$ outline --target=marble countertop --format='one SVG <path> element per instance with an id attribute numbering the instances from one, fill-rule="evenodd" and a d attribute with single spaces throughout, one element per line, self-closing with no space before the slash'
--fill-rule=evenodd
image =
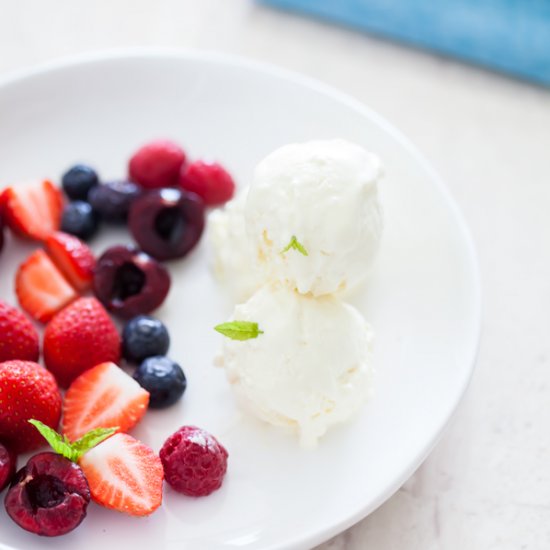
<path id="1" fill-rule="evenodd" d="M 351 94 L 376 109 L 412 139 L 440 172 L 458 203 L 472 231 L 479 254 L 484 293 L 484 323 L 477 369 L 465 398 L 443 439 L 413 477 L 375 513 L 317 550 L 431 550 L 550 549 L 550 91 L 440 57 L 409 49 L 355 32 L 262 7 L 249 0 L 105 0 L 0 0 L 0 75 L 66 54 L 117 47 L 162 46 L 214 49 L 263 60 L 316 77 Z"/>

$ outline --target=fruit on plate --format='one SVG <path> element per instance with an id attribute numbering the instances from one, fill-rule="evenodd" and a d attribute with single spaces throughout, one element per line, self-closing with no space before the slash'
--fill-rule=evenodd
<path id="1" fill-rule="evenodd" d="M 220 488 L 227 469 L 228 454 L 225 448 L 220 444 L 216 438 L 204 430 L 193 426 L 184 426 L 167 438 L 160 452 L 160 457 L 164 470 L 166 481 L 177 491 L 190 496 L 205 496 Z"/>
<path id="2" fill-rule="evenodd" d="M 78 465 L 64 457 L 51 452 L 42 452 L 30 458 L 26 465 L 18 471 L 5 498 L 6 511 L 13 521 L 27 531 L 43 536 L 59 536 L 70 532 L 80 524 L 86 515 L 87 507 L 90 500 L 90 493 L 88 483 L 81 469 Z M 37 431 L 30 425 L 35 432 L 40 437 Z"/>
<path id="3" fill-rule="evenodd" d="M 34 326 L 24 314 L 0 299 L 0 362 L 15 359 L 33 361 L 37 361 L 39 356 L 39 336 Z"/>
<path id="4" fill-rule="evenodd" d="M 161 355 L 165 355 L 169 349 L 170 341 L 170 337 L 167 328 L 160 320 L 150 316 L 144 315 L 140 315 L 131 319 L 124 327 L 122 334 L 122 353 L 124 358 L 128 361 L 138 363 L 149 357 Z"/>
<path id="5" fill-rule="evenodd" d="M 51 181 L 45 180 L 29 186 L 12 186 L 5 189 L 0 199 L 3 209 L 6 223 L 13 232 L 20 236 L 36 240 L 44 240 L 50 233 L 59 229 L 63 207 L 63 199 L 62 192 Z"/>
<path id="6" fill-rule="evenodd" d="M 65 388 L 79 375 L 98 364 L 109 361 L 118 362 L 120 358 L 120 336 L 115 325 L 101 304 L 94 297 L 83 297 L 78 299 L 54 316 L 47 326 L 44 333 L 43 354 L 46 367 L 53 373 L 59 385 Z"/>
<path id="7" fill-rule="evenodd" d="M 163 467 L 157 454 L 149 447 L 127 434 L 117 433 L 94 448 L 81 457 L 79 463 L 88 481 L 93 500 L 105 507 L 136 516 L 146 516 L 155 511 L 162 503 Z"/>
<path id="8" fill-rule="evenodd" d="M 0 205 L 0 253 L 2 252 L 4 245 L 4 241 L 5 239 L 4 234 L 4 223 L 3 218 L 1 212 L 1 202 Z"/>
<path id="9" fill-rule="evenodd" d="M 133 377 L 150 395 L 149 407 L 153 408 L 165 408 L 177 402 L 181 397 L 186 389 L 187 381 L 181 366 L 166 356 L 153 356 L 144 360 L 134 373 Z"/>
<path id="10" fill-rule="evenodd" d="M 97 174 L 94 169 L 87 165 L 83 164 L 78 164 L 71 167 L 62 177 L 62 187 L 66 195 L 72 200 L 79 200 L 86 201 L 90 190 L 100 182 Z"/>
<path id="11" fill-rule="evenodd" d="M 56 313 L 76 298 L 77 294 L 74 289 L 65 278 L 46 253 L 42 250 L 36 250 L 20 265 L 15 278 L 15 290 L 20 306 L 33 318 L 41 322 L 47 322 Z"/>
<path id="12" fill-rule="evenodd" d="M 61 414 L 61 396 L 55 380 L 51 373 L 35 362 L 14 360 L 0 363 L 0 394 L 1 398 L 0 417 L 0 440 L 16 453 L 20 453 L 32 450 L 44 443 L 39 433 L 28 422 L 30 418 L 35 418 L 52 428 L 56 428 L 59 422 Z"/>
<path id="13" fill-rule="evenodd" d="M 61 223 L 61 230 L 66 233 L 73 235 L 83 240 L 89 240 L 95 235 L 99 227 L 99 216 L 88 202 L 78 200 L 68 203 L 65 207 L 63 211 Z"/>
<path id="14" fill-rule="evenodd" d="M 202 199 L 197 195 L 171 188 L 152 190 L 134 201 L 130 210 L 128 222 L 131 233 L 138 244 L 145 252 L 160 260 L 166 260 L 183 257 L 192 250 L 199 240 L 204 228 L 204 205 Z"/>
<path id="15" fill-rule="evenodd" d="M 115 364 L 111 362 L 104 362 L 86 371 L 73 381 L 66 393 L 63 405 L 63 434 L 71 440 L 76 440 L 92 429 L 103 427 L 117 427 L 119 431 L 126 432 L 136 425 L 146 412 L 149 401 L 149 393 L 127 374 Z"/>
<path id="16" fill-rule="evenodd" d="M 162 304 L 168 293 L 170 286 L 170 275 L 166 268 L 147 254 L 133 246 L 118 245 L 107 249 L 97 261 L 93 284 L 93 289 L 96 296 L 105 306 L 111 312 L 124 318 L 130 318 L 137 315 L 151 312 Z"/>
<path id="17" fill-rule="evenodd" d="M 95 266 L 95 258 L 92 251 L 86 244 L 76 237 L 62 232 L 54 232 L 45 241 L 46 250 L 54 262 L 68 280 L 77 291 L 83 292 L 90 288 L 93 278 L 93 274 Z"/>
<path id="18" fill-rule="evenodd" d="M 185 162 L 186 158 L 185 154 L 181 147 L 175 143 L 169 140 L 157 140 L 149 143 L 138 149 L 130 159 L 129 164 L 129 178 L 140 185 L 144 188 L 149 189 L 176 186 L 181 168 Z"/>
<path id="19" fill-rule="evenodd" d="M 109 182 L 96 186 L 89 193 L 88 200 L 95 212 L 97 212 L 102 219 L 112 222 L 124 222 L 127 218 L 130 207 L 133 201 L 140 195 L 141 191 L 139 187 L 135 183 L 128 181 L 122 180 Z"/>
<path id="20" fill-rule="evenodd" d="M 9 484 L 12 478 L 15 473 L 16 467 L 16 455 L 2 443 L 0 441 L 0 492 Z"/>
<path id="21" fill-rule="evenodd" d="M 183 190 L 199 195 L 207 206 L 213 206 L 223 204 L 232 198 L 235 192 L 235 184 L 230 174 L 218 163 L 210 163 L 199 160 L 186 165 L 182 168 L 180 178 L 180 185 Z"/>

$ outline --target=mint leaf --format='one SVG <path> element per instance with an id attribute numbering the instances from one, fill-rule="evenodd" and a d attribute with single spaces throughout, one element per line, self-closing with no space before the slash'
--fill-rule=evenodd
<path id="1" fill-rule="evenodd" d="M 255 338 L 264 332 L 258 328 L 258 323 L 245 321 L 233 321 L 220 324 L 214 327 L 215 330 L 225 336 L 234 340 L 238 340 L 242 341 Z"/>
<path id="2" fill-rule="evenodd" d="M 76 441 L 71 443 L 66 436 L 60 434 L 51 428 L 39 421 L 31 418 L 28 422 L 34 426 L 46 440 L 53 450 L 57 453 L 76 463 L 80 457 L 85 453 L 106 439 L 117 431 L 119 427 L 107 428 L 100 428 L 89 431 L 82 437 Z"/>
<path id="3" fill-rule="evenodd" d="M 55 452 L 72 461 L 76 461 L 78 457 L 72 447 L 70 442 L 64 437 L 48 426 L 39 421 L 31 418 L 28 422 L 32 424 L 41 434 Z"/>
<path id="4" fill-rule="evenodd" d="M 306 249 L 297 239 L 295 235 L 292 235 L 290 242 L 288 244 L 280 253 L 283 254 L 287 252 L 292 249 L 296 250 L 305 256 L 308 256 L 308 253 Z"/>
<path id="5" fill-rule="evenodd" d="M 78 458 L 97 445 L 109 437 L 117 431 L 119 427 L 113 427 L 111 428 L 98 428 L 90 431 L 72 444 L 73 450 L 78 454 Z"/>

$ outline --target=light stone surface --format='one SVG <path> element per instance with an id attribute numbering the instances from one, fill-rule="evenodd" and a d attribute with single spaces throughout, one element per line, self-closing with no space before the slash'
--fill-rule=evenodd
<path id="1" fill-rule="evenodd" d="M 163 46 L 221 50 L 266 61 L 310 75 L 352 94 L 384 115 L 414 141 L 440 172 L 458 203 L 472 231 L 479 254 L 484 294 L 483 332 L 476 374 L 455 418 L 434 452 L 402 489 L 365 520 L 317 550 L 506 550 L 550 548 L 550 96 L 547 90 L 338 27 L 271 10 L 247 0 L 0 0 L 0 75 L 64 55 L 116 47 Z"/>

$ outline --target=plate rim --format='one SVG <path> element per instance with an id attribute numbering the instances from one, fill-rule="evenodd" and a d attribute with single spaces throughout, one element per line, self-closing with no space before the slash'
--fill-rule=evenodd
<path id="1" fill-rule="evenodd" d="M 155 60 L 175 59 L 196 62 L 201 61 L 243 68 L 300 85 L 349 107 L 372 121 L 393 138 L 415 161 L 437 189 L 449 209 L 458 228 L 469 266 L 472 286 L 471 290 L 474 306 L 472 325 L 473 344 L 468 353 L 469 370 L 447 415 L 443 418 L 432 436 L 408 467 L 377 499 L 341 520 L 314 532 L 305 532 L 299 536 L 276 545 L 270 545 L 264 550 L 299 550 L 320 544 L 348 529 L 369 515 L 396 493 L 426 459 L 441 438 L 445 430 L 455 415 L 473 376 L 479 351 L 482 323 L 482 293 L 479 261 L 473 237 L 460 209 L 450 191 L 438 173 L 427 159 L 406 135 L 379 113 L 350 94 L 313 77 L 271 63 L 248 57 L 214 50 L 165 47 L 131 47 L 102 49 L 61 56 L 42 63 L 8 71 L 0 75 L 0 94 L 3 89 L 48 74 L 68 70 L 80 66 L 140 59 Z M 14 547 L 6 545 L 0 541 L 0 550 L 19 550 Z"/>

